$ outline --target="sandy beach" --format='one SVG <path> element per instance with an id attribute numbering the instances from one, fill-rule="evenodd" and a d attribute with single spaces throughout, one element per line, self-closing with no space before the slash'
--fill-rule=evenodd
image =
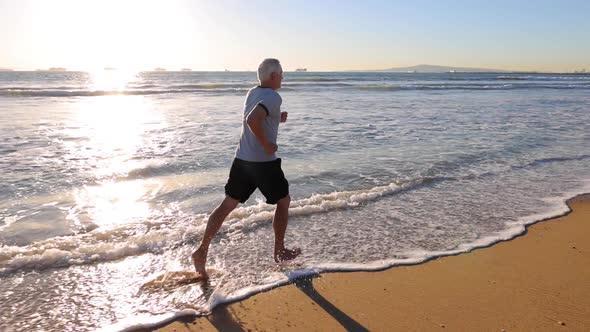
<path id="1" fill-rule="evenodd" d="M 181 319 L 160 327 L 156 331 L 250 331 L 304 330 L 309 331 L 364 330 L 427 331 L 587 331 L 590 327 L 590 247 L 587 242 L 590 237 L 590 195 L 582 195 L 567 201 L 573 212 L 564 216 L 537 223 L 529 227 L 526 233 L 514 239 L 464 254 L 436 259 L 420 265 L 396 267 L 380 272 L 327 273 L 253 296 L 236 303 L 216 307 L 211 316 Z"/>

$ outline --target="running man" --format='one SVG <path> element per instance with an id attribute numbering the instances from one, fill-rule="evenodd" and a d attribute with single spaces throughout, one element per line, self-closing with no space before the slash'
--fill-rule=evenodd
<path id="1" fill-rule="evenodd" d="M 287 112 L 280 112 L 282 99 L 276 90 L 280 89 L 283 78 L 283 72 L 280 62 L 276 59 L 268 59 L 262 61 L 258 68 L 257 74 L 260 85 L 248 90 L 244 107 L 242 131 L 225 189 L 226 198 L 210 214 L 200 247 L 192 255 L 193 263 L 199 278 L 207 279 L 208 275 L 205 268 L 209 246 L 211 241 L 218 231 L 227 216 L 236 208 L 238 204 L 246 202 L 253 192 L 258 188 L 266 198 L 268 204 L 277 204 L 272 224 L 275 233 L 274 256 L 275 263 L 295 259 L 301 252 L 300 248 L 286 249 L 284 243 L 284 238 L 288 222 L 288 211 L 290 203 L 289 185 L 281 168 L 281 159 L 276 157 L 279 124 L 287 121 Z"/>

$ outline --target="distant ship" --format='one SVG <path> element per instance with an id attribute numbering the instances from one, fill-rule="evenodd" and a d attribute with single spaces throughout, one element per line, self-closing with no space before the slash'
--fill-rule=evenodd
<path id="1" fill-rule="evenodd" d="M 299 72 L 307 72 L 307 68 L 298 68 L 294 71 Z"/>
<path id="2" fill-rule="evenodd" d="M 0 68 L 0 72 L 13 71 L 13 69 L 5 68 Z"/>
<path id="3" fill-rule="evenodd" d="M 60 67 L 53 67 L 49 68 L 49 71 L 54 72 L 65 72 L 66 70 L 66 68 Z"/>
<path id="4" fill-rule="evenodd" d="M 182 68 L 181 71 L 186 72 L 190 72 L 193 70 L 190 68 Z"/>
<path id="5" fill-rule="evenodd" d="M 167 70 L 164 68 L 158 67 L 153 70 L 157 72 L 163 72 Z"/>
<path id="6" fill-rule="evenodd" d="M 226 72 L 230 72 L 231 71 L 227 69 L 223 70 Z"/>

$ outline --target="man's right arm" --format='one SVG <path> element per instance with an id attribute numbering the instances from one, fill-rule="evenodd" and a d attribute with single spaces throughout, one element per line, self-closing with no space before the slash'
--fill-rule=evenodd
<path id="1" fill-rule="evenodd" d="M 266 139 L 263 127 L 263 123 L 267 116 L 267 111 L 262 105 L 257 105 L 249 114 L 246 119 L 247 124 L 250 129 L 267 154 L 274 154 L 277 150 L 277 146 L 271 143 Z"/>

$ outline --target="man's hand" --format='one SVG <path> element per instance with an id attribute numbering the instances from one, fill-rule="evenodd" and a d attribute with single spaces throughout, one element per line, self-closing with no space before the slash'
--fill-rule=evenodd
<path id="1" fill-rule="evenodd" d="M 268 143 L 263 145 L 263 148 L 266 153 L 270 155 L 274 154 L 278 149 L 278 147 L 276 144 L 270 143 Z"/>
<path id="2" fill-rule="evenodd" d="M 287 121 L 288 113 L 289 112 L 281 112 L 281 118 L 280 122 L 283 123 Z"/>

